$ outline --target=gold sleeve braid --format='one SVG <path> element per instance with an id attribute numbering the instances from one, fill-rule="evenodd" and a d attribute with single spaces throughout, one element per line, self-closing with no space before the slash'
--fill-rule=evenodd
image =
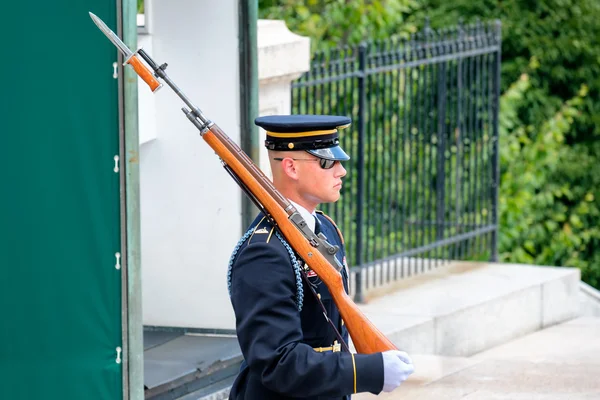
<path id="1" fill-rule="evenodd" d="M 350 353 L 352 357 L 353 366 L 354 378 L 353 383 L 354 381 L 354 394 L 358 393 L 357 392 L 357 380 L 356 367 L 354 353 Z"/>

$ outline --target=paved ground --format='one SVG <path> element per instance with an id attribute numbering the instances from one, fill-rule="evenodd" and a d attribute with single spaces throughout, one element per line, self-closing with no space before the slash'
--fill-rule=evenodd
<path id="1" fill-rule="evenodd" d="M 513 341 L 467 358 L 457 357 L 444 357 L 425 355 L 411 355 L 415 364 L 416 370 L 415 374 L 393 393 L 376 396 L 368 394 L 353 395 L 353 400 L 370 400 L 374 399 L 397 400 L 430 399 L 449 400 L 456 399 L 479 400 L 509 399 L 514 400 L 596 400 L 600 399 L 600 318 L 587 317 L 577 319 L 536 332 Z"/>

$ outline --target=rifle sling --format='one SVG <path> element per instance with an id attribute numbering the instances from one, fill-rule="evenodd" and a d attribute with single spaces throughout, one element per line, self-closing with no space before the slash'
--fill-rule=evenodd
<path id="1" fill-rule="evenodd" d="M 340 343 L 347 352 L 351 352 L 350 351 L 349 347 L 344 340 L 336 327 L 328 316 L 327 311 L 322 302 L 320 296 L 316 292 L 313 284 L 309 280 L 304 269 L 305 268 L 300 268 L 301 275 L 307 284 L 320 306 L 322 310 L 324 316 L 327 321 L 333 329 Z"/>

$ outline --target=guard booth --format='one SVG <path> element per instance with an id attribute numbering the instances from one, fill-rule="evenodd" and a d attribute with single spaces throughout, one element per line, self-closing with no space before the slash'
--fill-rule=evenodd
<path id="1" fill-rule="evenodd" d="M 88 13 L 93 12 L 118 34 L 129 48 L 138 49 L 137 0 L 58 0 L 51 2 L 11 1 L 1 7 L 4 18 L 0 25 L 2 93 L 0 100 L 0 183 L 0 310 L 0 400 L 48 400 L 145 399 L 151 387 L 143 360 L 156 361 L 145 355 L 144 327 L 214 332 L 233 323 L 226 288 L 227 259 L 253 208 L 181 111 L 180 104 L 167 86 L 154 98 L 132 69 L 122 67 L 123 57 L 92 21 Z M 145 1 L 146 11 L 153 7 L 152 32 L 146 32 L 146 49 L 159 63 L 170 62 L 169 74 L 200 107 L 252 156 L 256 151 L 257 81 L 255 43 L 257 2 L 247 1 L 215 3 L 209 0 Z M 179 224 L 170 232 L 162 222 Z M 144 261 L 144 289 L 140 277 Z"/>
<path id="2" fill-rule="evenodd" d="M 92 22 L 87 12 L 93 11 L 135 47 L 135 35 L 120 26 L 135 26 L 135 0 L 56 0 L 52 1 L 12 1 L 3 3 L 0 33 L 2 40 L 0 128 L 2 138 L 0 164 L 2 186 L 0 200 L 0 225 L 2 236 L 0 243 L 0 399 L 21 400 L 43 399 L 52 400 L 143 398 L 141 382 L 132 382 L 127 371 L 143 353 L 127 340 L 142 323 L 128 325 L 127 316 L 136 299 L 127 299 L 126 285 L 137 285 L 136 277 L 125 272 L 136 267 L 136 215 L 128 216 L 126 202 L 134 202 L 136 194 L 125 187 L 126 179 L 137 179 L 136 154 L 129 151 L 123 132 L 127 124 L 129 139 L 136 140 L 135 109 L 125 109 L 124 105 L 137 106 L 128 96 L 135 96 L 135 80 L 117 79 L 123 74 L 116 49 Z"/>

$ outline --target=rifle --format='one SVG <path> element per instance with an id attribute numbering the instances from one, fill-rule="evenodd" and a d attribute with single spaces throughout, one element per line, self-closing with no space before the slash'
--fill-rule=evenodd
<path id="1" fill-rule="evenodd" d="M 328 243 L 322 233 L 318 236 L 311 231 L 306 222 L 292 204 L 278 192 L 271 182 L 238 145 L 231 140 L 216 124 L 206 118 L 198 107 L 193 104 L 165 73 L 167 64 L 158 65 L 141 47 L 134 53 L 123 43 L 119 37 L 96 16 L 90 12 L 90 16 L 98 27 L 125 56 L 125 64 L 132 66 L 135 71 L 149 86 L 154 93 L 163 86 L 156 78 L 160 78 L 170 86 L 186 105 L 182 110 L 187 117 L 198 129 L 201 136 L 219 157 L 224 167 L 241 188 L 280 232 L 299 256 L 319 277 L 326 285 L 345 323 L 357 351 L 365 354 L 397 349 L 360 310 L 345 291 L 340 270 L 342 268 L 335 255 L 339 248 Z M 137 53 L 154 72 L 154 74 L 138 59 Z"/>

